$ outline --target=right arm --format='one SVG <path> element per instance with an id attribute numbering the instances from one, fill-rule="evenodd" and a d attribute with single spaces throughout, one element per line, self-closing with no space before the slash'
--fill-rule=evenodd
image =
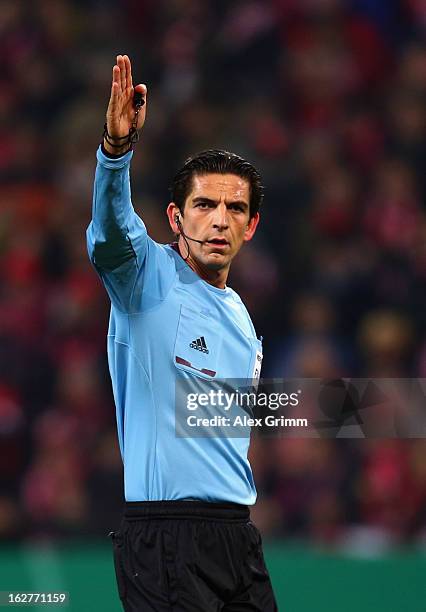
<path id="1" fill-rule="evenodd" d="M 140 306 L 134 303 L 139 293 L 136 286 L 139 279 L 139 286 L 149 275 L 150 283 L 156 285 L 160 297 L 164 289 L 160 279 L 156 282 L 155 274 L 162 266 L 165 257 L 164 249 L 148 238 L 145 225 L 135 212 L 131 200 L 129 169 L 132 156 L 129 143 L 121 146 L 122 138 L 128 134 L 135 119 L 135 110 L 133 104 L 134 90 L 141 92 L 146 102 L 146 87 L 140 83 L 133 89 L 130 60 L 126 55 L 117 57 L 117 63 L 113 69 L 111 92 L 107 113 L 107 128 L 110 142 L 121 144 L 119 148 L 113 147 L 104 139 L 103 150 L 99 149 L 97 153 L 98 164 L 96 170 L 93 199 L 92 220 L 87 231 L 87 240 L 89 256 L 106 287 L 112 301 L 122 310 L 131 310 Z M 141 128 L 145 120 L 146 104 L 144 104 L 137 115 L 137 129 Z M 153 262 L 147 276 L 147 259 Z"/>
<path id="2" fill-rule="evenodd" d="M 123 264 L 143 254 L 146 237 L 146 229 L 142 221 L 135 212 L 131 201 L 130 182 L 130 161 L 132 157 L 132 151 L 117 159 L 108 158 L 99 147 L 97 154 L 97 164 L 95 176 L 92 211 L 92 220 L 87 231 L 87 236 L 89 255 L 92 262 L 98 270 L 108 272 L 118 268 Z"/>
<path id="3" fill-rule="evenodd" d="M 142 129 L 146 115 L 146 86 L 142 84 L 133 87 L 130 58 L 126 55 L 119 55 L 112 71 L 111 93 L 106 115 L 106 122 L 108 137 L 103 139 L 103 151 L 99 150 L 97 154 L 98 163 L 96 171 L 93 200 L 92 219 L 87 235 L 90 258 L 96 267 L 108 271 L 117 268 L 137 254 L 136 244 L 131 245 L 133 240 L 143 242 L 147 232 L 142 222 L 135 213 L 131 202 L 129 168 L 132 155 L 130 144 L 124 141 L 134 123 L 136 113 L 133 103 L 134 91 L 143 94 L 144 103 L 137 114 L 137 129 Z"/>

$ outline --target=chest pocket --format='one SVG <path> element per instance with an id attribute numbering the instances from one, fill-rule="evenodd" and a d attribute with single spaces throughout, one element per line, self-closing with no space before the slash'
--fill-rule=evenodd
<path id="1" fill-rule="evenodd" d="M 211 380 L 219 377 L 218 370 L 220 350 L 222 342 L 219 325 L 210 317 L 182 305 L 181 307 L 175 344 L 173 358 L 176 367 L 181 370 Z"/>

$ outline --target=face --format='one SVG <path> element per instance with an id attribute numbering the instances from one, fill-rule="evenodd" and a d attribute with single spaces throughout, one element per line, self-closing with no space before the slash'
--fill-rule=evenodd
<path id="1" fill-rule="evenodd" d="M 250 240 L 254 234 L 259 220 L 258 213 L 251 220 L 249 213 L 250 191 L 249 181 L 234 174 L 207 174 L 193 177 L 192 184 L 192 189 L 185 202 L 183 216 L 172 203 L 169 207 L 169 219 L 173 222 L 175 214 L 179 214 L 181 223 L 184 231 L 187 236 L 203 241 L 203 245 L 189 240 L 191 260 L 200 268 L 210 270 L 223 270 L 227 272 L 232 260 L 238 252 L 244 242 Z"/>

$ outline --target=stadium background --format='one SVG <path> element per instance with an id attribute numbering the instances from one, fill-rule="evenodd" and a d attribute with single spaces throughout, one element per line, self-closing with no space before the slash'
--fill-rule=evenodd
<path id="1" fill-rule="evenodd" d="M 0 169 L 2 181 L 0 208 L 0 590 L 68 589 L 75 610 L 118 610 L 107 531 L 116 527 L 122 503 L 121 464 L 115 436 L 114 412 L 105 356 L 105 338 L 109 308 L 107 297 L 87 259 L 84 231 L 89 221 L 96 146 L 100 141 L 115 54 L 127 52 L 133 61 L 135 81 L 149 84 L 148 119 L 132 163 L 133 198 L 153 237 L 165 243 L 171 239 L 164 212 L 171 178 L 189 154 L 208 147 L 226 148 L 247 157 L 261 170 L 266 188 L 261 226 L 254 241 L 235 260 L 230 284 L 241 294 L 264 341 L 264 376 L 309 376 L 426 377 L 425 304 L 426 258 L 425 176 L 426 10 L 423 0 L 256 0 L 237 2 L 198 0 L 13 0 L 0 1 Z M 254 442 L 251 456 L 260 495 L 253 514 L 265 537 L 267 557 L 283 611 L 359 610 L 426 612 L 426 449 L 425 440 L 298 440 Z"/>

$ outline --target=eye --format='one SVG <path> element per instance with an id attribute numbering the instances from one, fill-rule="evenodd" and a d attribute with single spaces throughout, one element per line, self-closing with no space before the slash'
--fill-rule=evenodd
<path id="1" fill-rule="evenodd" d="M 228 207 L 232 210 L 239 212 L 244 212 L 243 207 L 237 204 L 232 204 Z"/>
<path id="2" fill-rule="evenodd" d="M 203 209 L 213 208 L 216 205 L 212 202 L 205 201 L 201 201 L 196 204 L 196 207 Z"/>

